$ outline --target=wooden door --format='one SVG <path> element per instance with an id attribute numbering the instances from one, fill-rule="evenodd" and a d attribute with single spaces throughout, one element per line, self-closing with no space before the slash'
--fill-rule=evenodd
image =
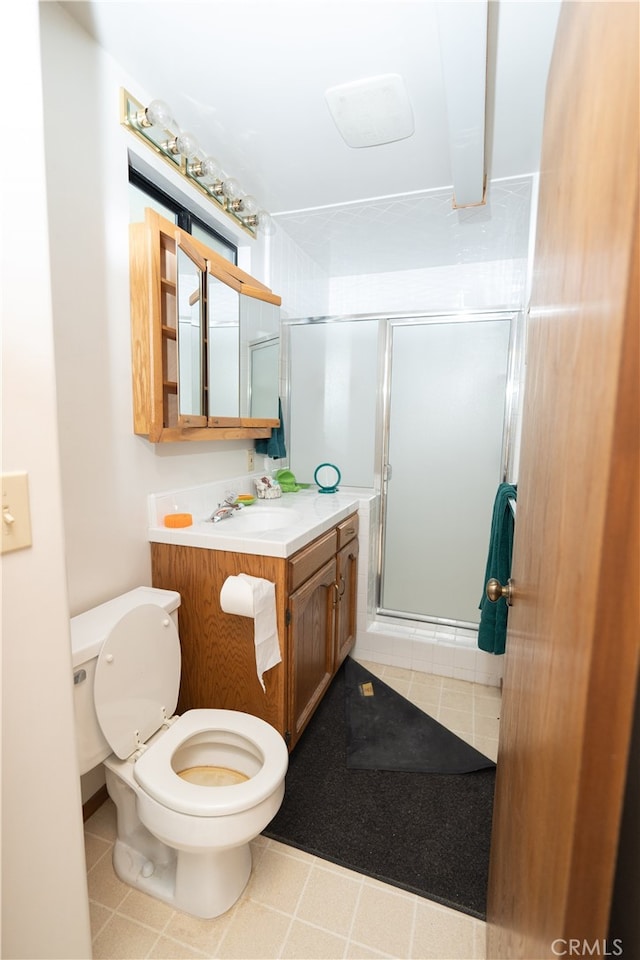
<path id="1" fill-rule="evenodd" d="M 334 612 L 336 601 L 336 562 L 335 557 L 326 563 L 289 597 L 290 623 L 289 649 L 290 653 L 289 678 L 291 747 L 293 747 L 323 696 L 333 676 L 333 658 Z"/>
<path id="2" fill-rule="evenodd" d="M 568 3 L 562 7 L 547 93 L 532 301 L 529 321 L 527 378 L 513 567 L 515 598 L 509 616 L 488 899 L 488 958 L 532 959 L 568 956 L 570 938 L 604 955 L 638 669 L 638 489 L 639 398 L 638 393 L 638 4 L 621 3 Z"/>

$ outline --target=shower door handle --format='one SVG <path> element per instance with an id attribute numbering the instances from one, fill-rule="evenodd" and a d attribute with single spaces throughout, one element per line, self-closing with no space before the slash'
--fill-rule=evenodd
<path id="1" fill-rule="evenodd" d="M 513 605 L 513 582 L 511 578 L 507 579 L 507 584 L 503 586 L 497 579 L 492 578 L 487 581 L 486 588 L 486 595 L 490 602 L 497 602 L 501 597 L 505 598 L 508 606 Z"/>

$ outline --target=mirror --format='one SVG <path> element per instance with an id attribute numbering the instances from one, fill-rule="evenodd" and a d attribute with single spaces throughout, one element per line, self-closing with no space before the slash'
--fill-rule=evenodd
<path id="1" fill-rule="evenodd" d="M 223 417 L 241 417 L 240 400 L 240 371 L 239 360 L 240 338 L 240 293 L 208 272 L 207 277 L 208 303 L 208 412 L 210 416 Z"/>
<path id="2" fill-rule="evenodd" d="M 220 418 L 278 418 L 279 372 L 279 306 L 240 293 L 208 271 L 207 278 L 208 394 L 208 416 Z"/>
<path id="3" fill-rule="evenodd" d="M 203 279 L 205 264 L 197 254 L 189 252 L 179 243 L 177 253 L 177 332 L 178 354 L 178 415 L 180 420 L 206 416 L 203 362 L 204 351 L 203 336 L 203 319 L 204 315 L 203 294 Z"/>
<path id="4" fill-rule="evenodd" d="M 276 415 L 278 415 L 278 392 L 277 388 L 279 377 L 279 338 L 275 337 L 264 341 L 249 344 L 249 416 L 253 418 L 274 418 L 274 399 Z"/>
<path id="5" fill-rule="evenodd" d="M 279 340 L 280 310 L 279 305 L 240 294 L 240 378 L 241 416 L 255 418 L 278 418 L 279 414 L 278 402 L 279 398 Z"/>

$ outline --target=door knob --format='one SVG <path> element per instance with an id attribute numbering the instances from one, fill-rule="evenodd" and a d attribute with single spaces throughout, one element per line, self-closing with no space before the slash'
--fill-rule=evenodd
<path id="1" fill-rule="evenodd" d="M 511 606 L 513 599 L 513 582 L 511 578 L 508 579 L 507 584 L 503 586 L 497 579 L 492 578 L 487 581 L 486 588 L 486 597 L 492 602 L 496 602 L 502 597 L 506 598 L 507 605 Z"/>

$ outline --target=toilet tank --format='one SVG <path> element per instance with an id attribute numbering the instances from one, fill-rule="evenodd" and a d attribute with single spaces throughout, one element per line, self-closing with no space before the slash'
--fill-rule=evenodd
<path id="1" fill-rule="evenodd" d="M 139 587 L 70 619 L 73 675 L 74 681 L 74 705 L 76 740 L 81 774 L 85 774 L 103 761 L 113 751 L 103 736 L 96 714 L 93 693 L 95 672 L 98 655 L 105 640 L 122 616 L 138 606 L 151 603 L 163 607 L 178 628 L 178 610 L 181 600 L 178 592 L 148 587 Z"/>

